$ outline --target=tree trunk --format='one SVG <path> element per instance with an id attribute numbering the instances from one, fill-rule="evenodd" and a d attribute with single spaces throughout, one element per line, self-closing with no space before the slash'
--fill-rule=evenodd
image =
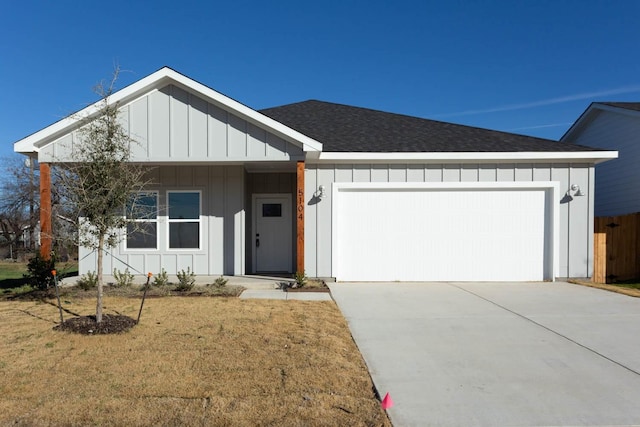
<path id="1" fill-rule="evenodd" d="M 101 324 L 102 320 L 103 296 L 103 250 L 105 237 L 104 234 L 100 234 L 98 243 L 97 262 L 97 295 L 96 318 L 96 322 Z"/>

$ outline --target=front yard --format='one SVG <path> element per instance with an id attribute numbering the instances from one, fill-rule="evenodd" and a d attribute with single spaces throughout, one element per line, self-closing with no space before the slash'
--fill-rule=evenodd
<path id="1" fill-rule="evenodd" d="M 0 338 L 4 344 L 0 348 L 0 425 L 314 425 L 386 426 L 390 424 L 374 393 L 370 377 L 342 316 L 334 302 L 245 300 L 229 297 L 169 297 L 146 299 L 140 323 L 127 333 L 116 335 L 78 335 L 52 330 L 60 316 L 53 299 L 0 301 Z M 140 303 L 139 299 L 110 296 L 105 299 L 105 313 L 122 314 L 136 318 Z M 93 314 L 95 299 L 64 295 L 65 316 Z"/>

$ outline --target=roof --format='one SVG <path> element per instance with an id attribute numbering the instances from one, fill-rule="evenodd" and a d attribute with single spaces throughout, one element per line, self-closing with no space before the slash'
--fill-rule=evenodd
<path id="1" fill-rule="evenodd" d="M 594 148 L 559 142 L 551 140 L 431 120 L 399 114 L 314 100 L 260 110 L 261 113 L 323 144 L 323 152 L 415 153 L 422 152 L 569 152 L 602 151 Z"/>
<path id="2" fill-rule="evenodd" d="M 600 102 L 597 104 L 602 104 L 614 107 L 621 108 L 629 110 L 640 111 L 640 102 Z"/>

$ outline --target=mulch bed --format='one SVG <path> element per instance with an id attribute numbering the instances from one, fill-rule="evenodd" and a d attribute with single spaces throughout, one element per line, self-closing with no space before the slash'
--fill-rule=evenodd
<path id="1" fill-rule="evenodd" d="M 81 334 L 85 335 L 108 334 L 114 334 L 126 332 L 136 325 L 135 319 L 122 315 L 103 314 L 101 323 L 97 325 L 95 316 L 82 316 L 71 318 L 56 326 L 52 329 L 56 330 Z"/>

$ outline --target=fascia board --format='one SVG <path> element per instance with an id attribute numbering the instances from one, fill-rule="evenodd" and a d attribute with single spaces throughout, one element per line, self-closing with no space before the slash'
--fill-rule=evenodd
<path id="1" fill-rule="evenodd" d="M 302 147 L 304 151 L 313 152 L 322 150 L 322 144 L 224 95 L 167 67 L 165 67 L 114 93 L 109 99 L 110 104 L 118 103 L 124 105 L 147 94 L 153 90 L 158 89 L 172 83 L 199 94 L 214 103 L 262 127 L 290 142 Z M 78 118 L 89 118 L 101 109 L 102 99 L 93 104 L 15 143 L 14 152 L 27 153 L 38 152 L 41 147 L 56 140 L 73 130 L 79 125 Z"/>
<path id="2" fill-rule="evenodd" d="M 581 151 L 579 152 L 431 152 L 409 153 L 396 153 L 328 152 L 322 152 L 314 163 L 348 162 L 355 163 L 375 163 L 402 162 L 413 163 L 436 162 L 464 163 L 477 162 L 490 162 L 503 163 L 516 161 L 521 162 L 525 161 L 536 162 L 575 162 L 584 161 L 590 163 L 599 163 L 603 161 L 614 159 L 618 157 L 618 151 Z"/>

